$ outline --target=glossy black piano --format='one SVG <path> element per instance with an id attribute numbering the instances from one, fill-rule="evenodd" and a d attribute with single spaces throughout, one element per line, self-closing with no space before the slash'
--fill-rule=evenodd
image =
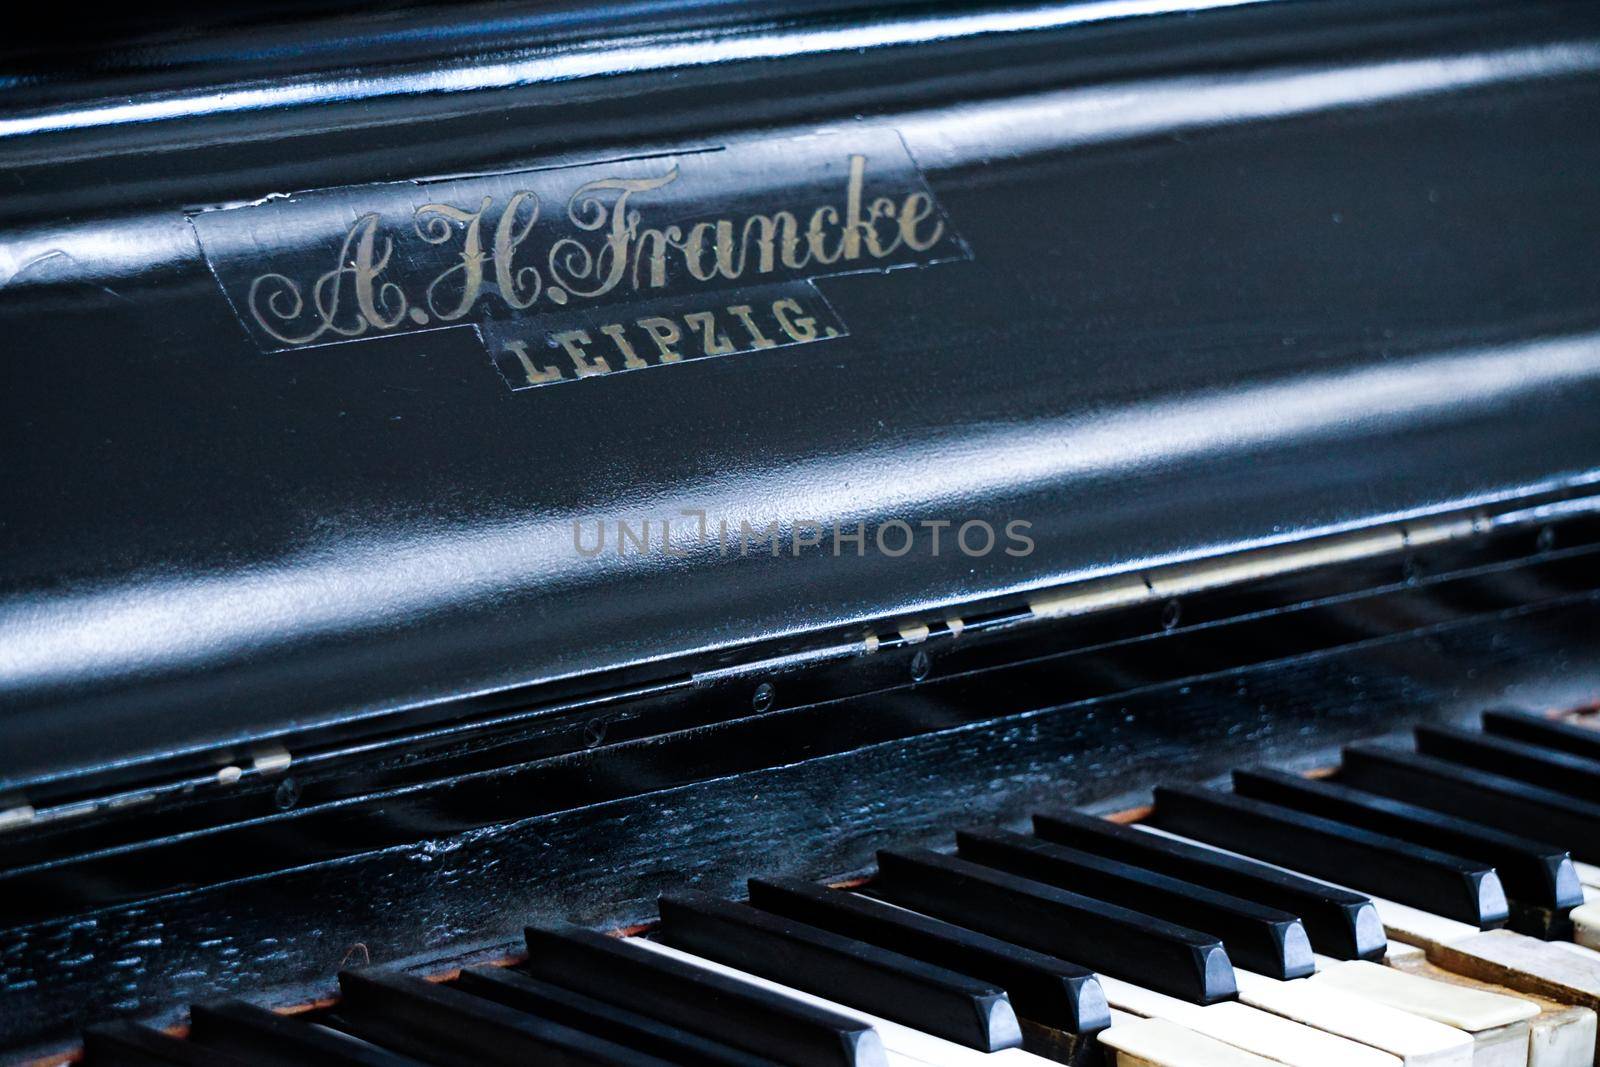
<path id="1" fill-rule="evenodd" d="M 105 16 L 76 7 L 0 41 L 0 1060 L 102 1064 L 681 1064 L 1563 1067 L 1594 1062 L 1600 978 L 1600 686 L 1600 6 L 1549 0 L 1222 0 L 351 3 L 148 5 Z"/>

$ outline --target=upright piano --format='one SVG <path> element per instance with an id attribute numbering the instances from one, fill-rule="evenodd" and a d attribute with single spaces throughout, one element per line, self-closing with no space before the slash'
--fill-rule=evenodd
<path id="1" fill-rule="evenodd" d="M 1347 1067 L 1593 1064 L 1600 953 L 1600 437 L 1600 5 L 1556 0 L 762 0 L 193 4 L 174 0 L 113 14 L 66 8 L 0 44 L 0 1057 L 33 1064 L 592 1064 Z"/>

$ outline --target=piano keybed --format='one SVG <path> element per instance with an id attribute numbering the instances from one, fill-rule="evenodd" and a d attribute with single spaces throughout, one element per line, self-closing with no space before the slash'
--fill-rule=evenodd
<path id="1" fill-rule="evenodd" d="M 991 829 L 958 832 L 954 852 L 885 848 L 869 882 L 833 888 L 791 879 L 751 879 L 748 902 L 689 892 L 662 896 L 659 925 L 623 938 L 576 927 L 529 927 L 526 957 L 508 966 L 470 967 L 439 982 L 373 967 L 344 972 L 337 1003 L 292 1016 L 233 1001 L 195 1006 L 183 1036 L 121 1021 L 85 1033 L 89 1064 L 783 1064 L 795 1067 L 1000 1067 L 1048 1062 L 1136 1067 L 1572 1067 L 1595 1063 L 1600 985 L 1600 730 L 1520 713 L 1487 712 L 1481 731 L 1419 726 L 1410 749 L 1390 742 L 1352 744 L 1331 778 L 1254 767 L 1234 772 L 1231 789 L 1163 785 L 1146 816 L 1129 824 L 1070 811 L 1037 815 L 1031 835 Z"/>

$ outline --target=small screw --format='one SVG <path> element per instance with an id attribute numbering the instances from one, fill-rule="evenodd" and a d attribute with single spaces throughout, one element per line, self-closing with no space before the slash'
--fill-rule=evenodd
<path id="1" fill-rule="evenodd" d="M 593 748 L 599 746 L 605 739 L 608 729 L 608 724 L 605 719 L 597 717 L 586 722 L 584 726 L 585 747 Z"/>
<path id="2" fill-rule="evenodd" d="M 912 680 L 919 682 L 927 678 L 931 670 L 931 659 L 925 650 L 918 650 L 911 660 L 910 668 Z"/>
<path id="3" fill-rule="evenodd" d="M 1555 546 L 1555 532 L 1553 528 L 1549 526 L 1545 526 L 1539 532 L 1536 543 L 1539 551 L 1544 552 L 1550 551 Z"/>
<path id="4" fill-rule="evenodd" d="M 754 692 L 752 699 L 752 707 L 757 712 L 765 712 L 772 707 L 775 697 L 775 689 L 772 684 L 763 682 L 759 685 Z"/>
<path id="5" fill-rule="evenodd" d="M 1404 582 L 1408 584 L 1414 583 L 1421 577 L 1421 568 L 1416 559 L 1407 557 L 1403 562 L 1402 567 L 1402 577 Z"/>
<path id="6" fill-rule="evenodd" d="M 1181 606 L 1177 600 L 1168 600 L 1162 608 L 1162 625 L 1164 629 L 1169 631 L 1174 629 L 1178 626 L 1181 619 Z"/>
<path id="7" fill-rule="evenodd" d="M 292 778 L 286 778 L 278 786 L 274 795 L 274 802 L 278 809 L 287 811 L 297 804 L 300 793 L 298 783 Z"/>

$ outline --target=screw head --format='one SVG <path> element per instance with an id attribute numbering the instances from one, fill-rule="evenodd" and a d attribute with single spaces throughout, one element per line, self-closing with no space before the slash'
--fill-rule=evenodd
<path id="1" fill-rule="evenodd" d="M 1176 599 L 1165 602 L 1162 611 L 1162 625 L 1165 630 L 1175 629 L 1181 621 L 1181 605 Z"/>
<path id="2" fill-rule="evenodd" d="M 931 670 L 931 659 L 925 650 L 919 650 L 914 655 L 911 661 L 910 668 L 911 676 L 914 681 L 921 681 L 928 677 Z"/>
<path id="3" fill-rule="evenodd" d="M 775 697 L 775 687 L 770 683 L 762 682 L 755 690 L 752 697 L 752 707 L 757 712 L 763 712 L 768 710 L 772 707 Z"/>

